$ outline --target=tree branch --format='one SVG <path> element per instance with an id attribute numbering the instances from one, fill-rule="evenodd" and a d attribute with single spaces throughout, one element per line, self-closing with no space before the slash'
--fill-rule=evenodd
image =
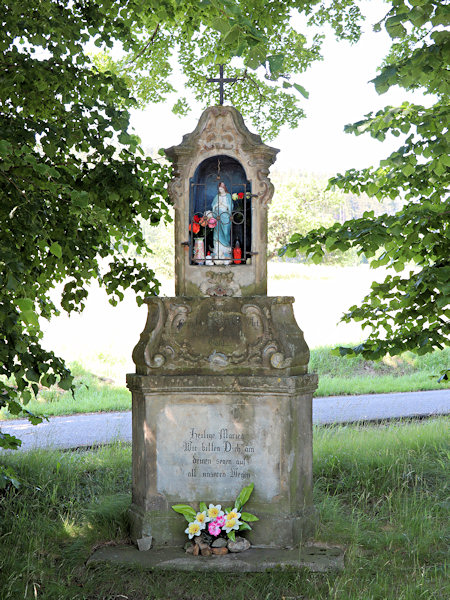
<path id="1" fill-rule="evenodd" d="M 128 64 L 132 64 L 136 62 L 138 58 L 148 50 L 148 49 L 153 43 L 159 30 L 160 24 L 161 23 L 158 23 L 151 37 L 144 47 L 140 50 L 132 60 L 130 60 Z"/>

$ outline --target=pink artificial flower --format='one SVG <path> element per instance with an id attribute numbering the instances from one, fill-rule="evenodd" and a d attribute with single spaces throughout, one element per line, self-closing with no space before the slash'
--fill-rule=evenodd
<path id="1" fill-rule="evenodd" d="M 217 224 L 217 220 L 213 217 L 208 219 L 208 227 L 211 228 L 215 228 Z"/>
<path id="2" fill-rule="evenodd" d="M 223 527 L 224 523 L 225 525 L 225 520 L 226 520 L 224 515 L 216 518 L 214 522 L 216 523 L 218 527 Z"/>
<path id="3" fill-rule="evenodd" d="M 213 521 L 208 524 L 208 530 L 210 534 L 216 537 L 220 534 L 221 530 L 220 526 L 215 522 L 217 521 Z"/>

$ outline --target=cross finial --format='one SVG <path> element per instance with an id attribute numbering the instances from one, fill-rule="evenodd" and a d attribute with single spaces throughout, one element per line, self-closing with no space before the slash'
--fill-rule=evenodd
<path id="1" fill-rule="evenodd" d="M 224 78 L 224 68 L 223 70 L 224 65 L 222 63 L 219 67 L 219 78 L 207 78 L 207 82 L 218 82 L 220 85 L 220 105 L 223 105 L 224 99 L 224 83 L 233 83 L 237 81 L 237 78 Z"/>

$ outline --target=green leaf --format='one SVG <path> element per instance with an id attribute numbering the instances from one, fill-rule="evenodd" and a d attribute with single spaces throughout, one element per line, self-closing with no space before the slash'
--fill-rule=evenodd
<path id="1" fill-rule="evenodd" d="M 239 527 L 239 531 L 249 530 L 253 530 L 252 529 L 247 523 L 241 523 L 241 525 Z"/>
<path id="2" fill-rule="evenodd" d="M 28 421 L 29 420 L 33 425 L 37 425 L 43 422 L 44 419 L 48 421 L 48 419 L 46 416 L 42 416 L 36 415 L 30 411 L 26 410 L 23 411 L 27 414 Z"/>
<path id="3" fill-rule="evenodd" d="M 246 60 L 246 65 L 252 69 L 257 69 L 261 65 L 265 63 L 266 59 L 265 47 L 261 44 L 257 44 L 248 52 L 248 56 Z"/>
<path id="4" fill-rule="evenodd" d="M 28 369 L 25 374 L 26 378 L 30 381 L 38 383 L 40 378 L 39 374 L 34 371 L 34 369 Z"/>
<path id="5" fill-rule="evenodd" d="M 254 515 L 250 513 L 244 512 L 242 512 L 240 517 L 242 520 L 251 522 L 253 521 L 257 521 L 260 519 Z"/>
<path id="6" fill-rule="evenodd" d="M 328 251 L 331 251 L 334 244 L 336 243 L 337 239 L 333 237 L 327 237 L 325 241 L 325 246 Z"/>
<path id="7" fill-rule="evenodd" d="M 250 497 L 251 494 L 254 488 L 254 484 L 252 483 L 242 489 L 235 502 L 235 506 L 238 511 L 244 506 Z"/>
<path id="8" fill-rule="evenodd" d="M 21 395 L 21 398 L 24 405 L 27 405 L 32 398 L 33 397 L 31 392 L 29 391 L 31 390 L 24 390 Z"/>
<path id="9" fill-rule="evenodd" d="M 394 39 L 402 37 L 406 34 L 406 30 L 404 26 L 399 22 L 395 21 L 396 17 L 392 17 L 385 22 L 385 27 L 390 37 Z"/>
<path id="10" fill-rule="evenodd" d="M 59 243 L 57 242 L 53 242 L 50 247 L 49 250 L 50 252 L 58 258 L 61 258 L 62 256 L 62 249 Z"/>
<path id="11" fill-rule="evenodd" d="M 13 400 L 10 400 L 8 404 L 8 410 L 10 414 L 15 415 L 19 415 L 22 411 L 22 406 L 17 402 Z M 22 397 L 23 395 L 26 392 L 22 392 Z M 30 392 L 27 389 L 28 393 Z"/>
<path id="12" fill-rule="evenodd" d="M 309 92 L 302 86 L 300 84 L 294 83 L 293 86 L 301 95 L 307 99 L 309 98 Z"/>
<path id="13" fill-rule="evenodd" d="M 66 390 L 66 391 L 70 389 L 73 383 L 73 376 L 69 376 L 71 375 L 68 376 L 63 378 L 59 381 L 58 385 L 61 389 Z"/>
<path id="14" fill-rule="evenodd" d="M 200 502 L 199 505 L 200 512 L 208 511 L 207 510 L 207 506 L 204 502 Z"/>
<path id="15" fill-rule="evenodd" d="M 235 539 L 235 530 L 230 531 L 227 535 L 227 537 L 233 541 L 234 543 Z"/>
<path id="16" fill-rule="evenodd" d="M 240 27 L 238 25 L 234 25 L 223 38 L 223 44 L 229 45 L 233 45 L 239 38 L 241 31 Z"/>
<path id="17" fill-rule="evenodd" d="M 277 55 L 272 55 L 267 57 L 267 61 L 268 61 L 271 74 L 275 76 L 282 72 L 283 68 L 284 56 L 284 54 L 275 54 Z"/>
<path id="18" fill-rule="evenodd" d="M 344 347 L 339 347 L 332 350 L 332 354 L 341 356 L 345 356 L 354 354 L 354 352 L 352 348 Z"/>
<path id="19" fill-rule="evenodd" d="M 16 300 L 16 304 L 20 310 L 22 316 L 26 323 L 38 327 L 39 323 L 38 318 L 34 310 L 34 303 L 31 299 L 27 298 L 20 298 Z"/>
<path id="20" fill-rule="evenodd" d="M 37 316 L 34 312 L 35 311 L 23 311 L 22 315 L 23 315 L 25 321 L 29 324 L 37 327 L 39 326 L 39 322 Z"/>
<path id="21" fill-rule="evenodd" d="M 181 514 L 185 517 L 188 522 L 193 522 L 191 521 L 195 520 L 196 515 L 196 511 L 190 506 L 185 504 L 180 504 L 176 505 L 172 505 L 172 509 L 176 512 Z"/>
<path id="22" fill-rule="evenodd" d="M 14 436 L 11 435 L 6 433 L 2 433 L 0 430 L 0 447 L 6 449 L 15 449 L 21 446 L 22 445 L 22 441 Z"/>
<path id="23" fill-rule="evenodd" d="M 2 139 L 1 141 L 0 139 L 0 156 L 4 157 L 7 155 L 11 154 L 13 150 L 13 147 L 11 143 L 6 140 Z"/>
<path id="24" fill-rule="evenodd" d="M 409 176 L 415 172 L 415 170 L 413 166 L 408 163 L 404 166 L 403 166 L 401 170 L 404 175 Z"/>
<path id="25" fill-rule="evenodd" d="M 16 299 L 16 304 L 22 312 L 25 311 L 29 311 L 34 309 L 34 301 L 28 298 L 18 298 L 20 299 Z"/>
<path id="26" fill-rule="evenodd" d="M 417 27 L 420 27 L 425 24 L 428 20 L 428 16 L 426 12 L 419 6 L 414 6 L 408 15 L 409 20 Z"/>

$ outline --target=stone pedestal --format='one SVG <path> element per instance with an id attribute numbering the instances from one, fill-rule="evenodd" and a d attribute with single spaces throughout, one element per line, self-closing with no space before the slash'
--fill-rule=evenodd
<path id="1" fill-rule="evenodd" d="M 278 150 L 264 144 L 259 136 L 250 132 L 237 110 L 229 106 L 206 108 L 196 127 L 180 144 L 165 151 L 172 163 L 174 176 L 168 189 L 175 212 L 175 298 L 148 298 L 148 320 L 133 354 L 137 372 L 126 377 L 133 399 L 133 501 L 131 509 L 132 537 L 144 547 L 182 546 L 186 539 L 184 518 L 172 510 L 170 505 L 188 503 L 197 508 L 201 501 L 232 508 L 240 489 L 253 482 L 255 489 L 245 509 L 259 517 L 251 532 L 244 532 L 252 544 L 276 548 L 297 547 L 311 534 L 314 520 L 312 500 L 312 397 L 317 385 L 317 377 L 306 372 L 310 353 L 293 315 L 293 298 L 267 296 L 267 211 L 274 189 L 268 175 Z"/>
<path id="2" fill-rule="evenodd" d="M 199 501 L 219 503 L 231 507 L 240 489 L 252 482 L 256 485 L 247 509 L 259 517 L 248 537 L 252 544 L 277 547 L 296 547 L 311 534 L 314 521 L 312 498 L 312 396 L 317 386 L 317 376 L 306 373 L 310 353 L 294 318 L 291 298 L 249 297 L 165 298 L 148 300 L 149 312 L 147 323 L 133 354 L 137 374 L 127 375 L 127 382 L 133 397 L 133 474 L 132 535 L 134 539 L 151 536 L 155 547 L 182 545 L 186 538 L 184 519 L 170 509 L 172 504 L 187 503 L 197 506 Z"/>

